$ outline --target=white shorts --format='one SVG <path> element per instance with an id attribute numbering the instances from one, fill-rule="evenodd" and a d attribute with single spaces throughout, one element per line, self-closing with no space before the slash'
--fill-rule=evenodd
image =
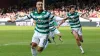
<path id="1" fill-rule="evenodd" d="M 72 33 L 74 31 L 78 33 L 79 36 L 82 36 L 82 28 L 72 28 Z"/>
<path id="2" fill-rule="evenodd" d="M 58 29 L 54 29 L 56 30 L 50 32 L 49 35 L 49 37 L 54 37 L 55 34 L 60 34 L 60 31 Z"/>
<path id="3" fill-rule="evenodd" d="M 46 44 L 48 40 L 48 34 L 42 34 L 36 31 L 35 30 L 35 34 L 34 32 L 32 39 L 32 42 L 36 43 L 39 47 L 45 47 Z"/>

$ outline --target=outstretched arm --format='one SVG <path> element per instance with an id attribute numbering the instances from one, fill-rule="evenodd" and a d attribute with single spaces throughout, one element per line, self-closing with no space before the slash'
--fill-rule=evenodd
<path id="1" fill-rule="evenodd" d="M 89 17 L 82 17 L 82 18 L 90 21 L 91 22 L 92 22 L 91 18 L 90 20 Z"/>
<path id="2" fill-rule="evenodd" d="M 15 20 L 15 22 L 17 22 L 27 20 L 29 19 L 28 16 L 26 16 Z"/>
<path id="3" fill-rule="evenodd" d="M 87 13 L 85 13 L 83 14 L 79 17 L 83 17 L 82 18 L 90 21 L 91 22 L 93 20 L 89 19 L 89 16 L 85 16 L 83 15 Z"/>
<path id="4" fill-rule="evenodd" d="M 23 21 L 29 19 L 33 18 L 32 17 L 32 15 L 30 14 L 26 16 L 18 19 L 15 18 L 17 17 L 10 17 L 10 21 L 9 19 L 8 22 L 16 22 Z"/>
<path id="5" fill-rule="evenodd" d="M 60 24 L 59 24 L 57 28 L 58 28 L 70 17 L 66 17 L 68 18 L 63 19 Z"/>

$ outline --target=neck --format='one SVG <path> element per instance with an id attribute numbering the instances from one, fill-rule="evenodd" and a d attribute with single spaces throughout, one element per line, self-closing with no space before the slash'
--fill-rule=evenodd
<path id="1" fill-rule="evenodd" d="M 37 10 L 38 13 L 40 13 L 44 10 Z"/>
<path id="2" fill-rule="evenodd" d="M 75 12 L 70 12 L 72 14 Z"/>

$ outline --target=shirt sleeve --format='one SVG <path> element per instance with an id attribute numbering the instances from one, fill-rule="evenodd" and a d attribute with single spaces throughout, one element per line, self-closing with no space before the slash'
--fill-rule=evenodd
<path id="1" fill-rule="evenodd" d="M 27 20 L 33 18 L 31 12 L 30 14 L 26 16 L 15 20 L 16 22 L 21 21 Z"/>
<path id="2" fill-rule="evenodd" d="M 54 17 L 55 16 L 50 13 L 49 15 L 49 19 L 53 19 Z"/>
<path id="3" fill-rule="evenodd" d="M 79 17 L 79 13 L 77 12 L 75 17 Z"/>
<path id="4" fill-rule="evenodd" d="M 58 26 L 57 22 L 58 21 L 54 20 L 54 26 Z"/>

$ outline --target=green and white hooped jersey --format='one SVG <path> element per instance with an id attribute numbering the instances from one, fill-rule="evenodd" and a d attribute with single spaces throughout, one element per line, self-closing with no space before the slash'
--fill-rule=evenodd
<path id="1" fill-rule="evenodd" d="M 73 28 L 80 28 L 81 26 L 79 18 L 79 16 L 78 12 L 74 12 L 72 15 L 69 11 L 69 13 L 67 13 L 68 18 L 69 17 L 68 21 L 69 20 L 70 27 Z"/>
<path id="2" fill-rule="evenodd" d="M 36 11 L 35 11 L 31 13 L 29 13 L 31 14 L 27 16 L 30 20 L 31 18 L 36 21 L 36 25 L 35 30 L 36 31 L 43 34 L 48 34 L 49 32 L 49 24 L 50 20 L 54 20 L 52 19 L 54 16 L 52 14 L 47 11 L 43 10 L 45 11 L 43 11 L 40 13 L 39 13 Z"/>
<path id="3" fill-rule="evenodd" d="M 57 23 L 55 19 L 51 20 L 50 19 L 49 27 L 50 31 L 53 31 L 57 28 L 54 26 L 57 26 Z"/>

